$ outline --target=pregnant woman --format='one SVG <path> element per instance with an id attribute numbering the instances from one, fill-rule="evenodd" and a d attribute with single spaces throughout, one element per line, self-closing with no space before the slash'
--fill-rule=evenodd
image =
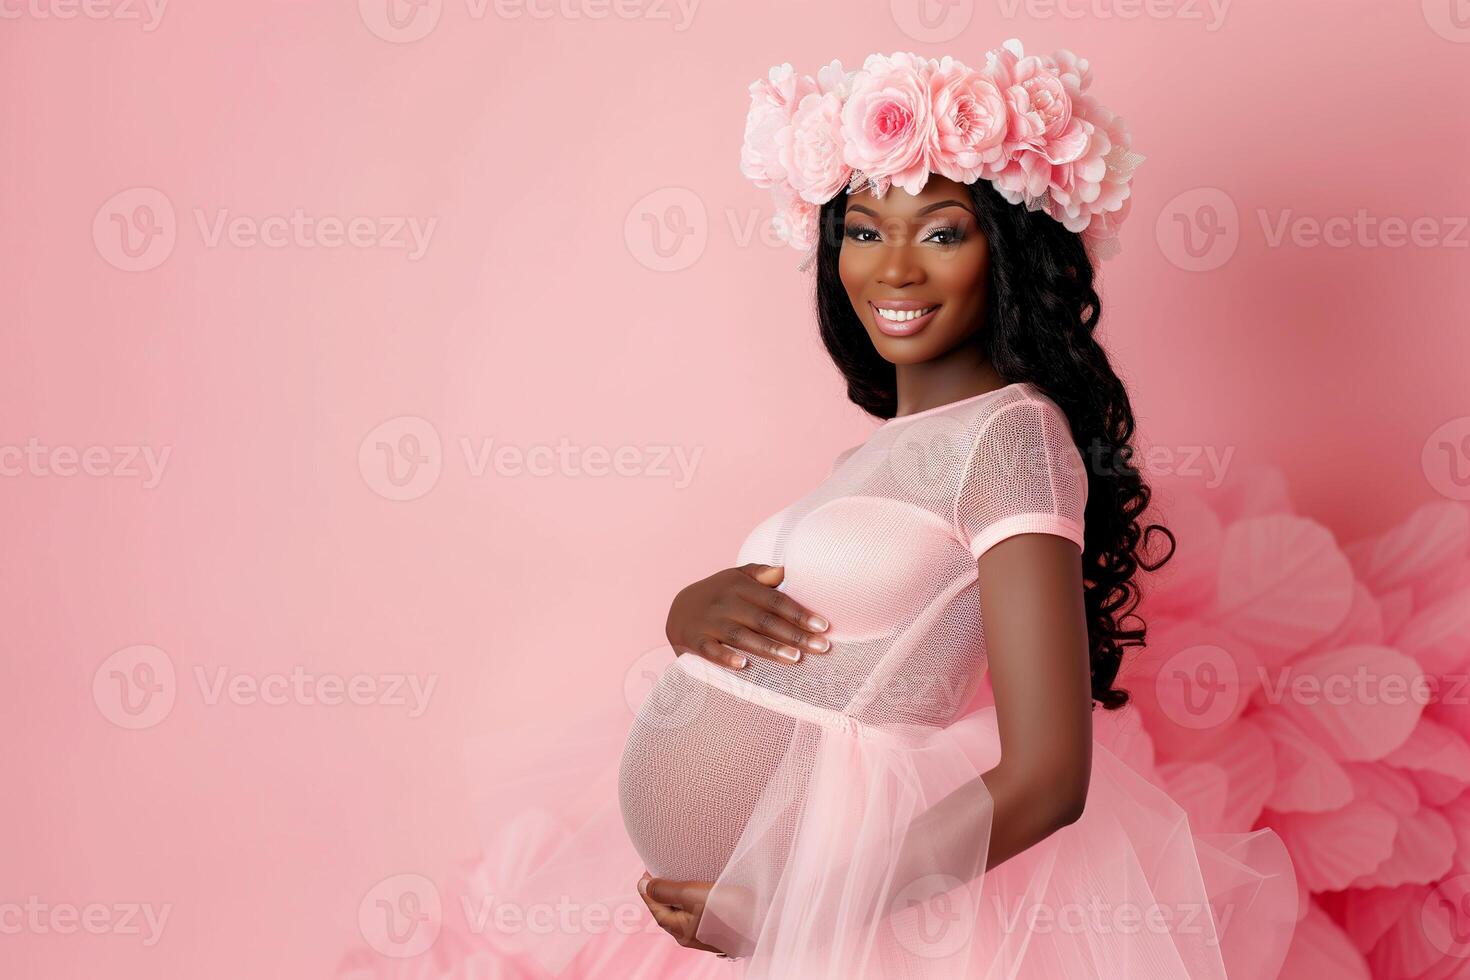
<path id="1" fill-rule="evenodd" d="M 752 530 L 733 567 L 682 590 L 669 613 L 668 636 L 676 652 L 629 732 L 618 794 L 628 836 L 649 870 L 636 887 L 671 943 L 706 952 L 733 976 L 809 978 L 1274 978 L 1293 932 L 1298 898 L 1290 860 L 1273 831 L 1196 836 L 1180 806 L 1096 739 L 1094 719 L 1124 706 L 1128 693 L 1113 686 L 1128 651 L 1144 643 L 1136 576 L 1172 556 L 1174 536 L 1158 525 L 1140 526 L 1151 492 L 1130 460 L 1134 421 L 1127 392 L 1094 334 L 1101 312 L 1093 261 L 1113 254 L 1137 163 L 1125 124 L 1089 95 L 1090 66 L 1066 50 L 1038 59 L 1010 40 L 975 66 L 902 54 L 870 56 L 858 72 L 831 65 L 810 77 L 783 66 L 752 86 L 741 170 L 776 196 L 778 230 L 814 262 L 820 335 L 855 404 L 882 421 L 867 440 L 841 453 L 823 483 Z M 1164 537 L 1170 550 L 1157 558 L 1146 549 Z M 979 696 L 987 672 L 993 704 Z"/>

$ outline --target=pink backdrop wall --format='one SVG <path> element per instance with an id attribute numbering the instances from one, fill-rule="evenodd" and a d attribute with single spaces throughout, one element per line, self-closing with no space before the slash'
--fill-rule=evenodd
<path id="1" fill-rule="evenodd" d="M 971 57 L 1013 35 L 1035 51 L 1068 46 L 1093 61 L 1098 96 L 1129 119 L 1143 164 L 1121 258 L 1103 267 L 1106 339 L 1133 391 L 1144 443 L 1186 455 L 1196 447 L 1282 466 L 1301 510 L 1349 538 L 1388 526 L 1421 501 L 1465 493 L 1470 235 L 1470 126 L 1464 108 L 1470 41 L 1449 0 L 1402 3 L 1159 4 L 1148 13 L 1117 1 L 862 4 L 505 2 L 185 4 L 16 0 L 0 9 L 4 357 L 0 361 L 3 665 L 0 735 L 7 787 L 0 861 L 0 972 L 15 977 L 324 976 L 358 936 L 358 902 L 385 875 L 439 872 L 475 847 L 458 752 L 463 739 L 621 699 L 639 655 L 660 643 L 668 600 L 684 584 L 729 564 L 746 529 L 824 476 L 834 455 L 869 431 L 817 342 L 798 256 L 763 231 L 768 199 L 736 167 L 748 82 L 783 60 L 805 70 L 883 49 Z M 97 902 L 96 935 L 66 919 Z"/>

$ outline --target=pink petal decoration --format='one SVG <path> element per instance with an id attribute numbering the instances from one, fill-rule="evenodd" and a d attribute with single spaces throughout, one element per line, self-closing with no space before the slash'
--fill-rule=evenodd
<path id="1" fill-rule="evenodd" d="M 1223 525 L 1205 498 L 1181 481 L 1168 481 L 1167 489 L 1157 490 L 1154 504 L 1160 511 L 1160 520 L 1175 537 L 1175 553 L 1150 579 L 1149 610 L 1157 615 L 1168 615 L 1181 612 L 1193 615 L 1196 610 L 1206 607 L 1213 601 L 1216 587 L 1219 551 L 1224 537 Z M 1160 551 L 1166 550 L 1167 540 L 1158 535 Z"/>
<path id="2" fill-rule="evenodd" d="M 1394 692 L 1422 683 L 1423 674 L 1416 662 L 1390 647 L 1364 645 L 1345 648 L 1298 658 L 1263 684 L 1258 700 L 1280 711 L 1341 760 L 1367 761 L 1381 758 L 1406 742 L 1420 718 L 1424 706 L 1415 700 L 1394 696 Z"/>
<path id="3" fill-rule="evenodd" d="M 1444 596 L 1417 610 L 1394 635 L 1394 645 L 1420 662 L 1426 671 L 1433 674 L 1463 673 L 1470 664 L 1470 588 L 1463 588 Z"/>
<path id="4" fill-rule="evenodd" d="M 1216 603 L 1207 620 L 1237 634 L 1254 646 L 1269 665 L 1280 665 L 1341 625 L 1352 605 L 1353 572 L 1328 529 L 1309 519 L 1285 515 L 1245 519 L 1228 527 L 1222 549 Z"/>
<path id="5" fill-rule="evenodd" d="M 1303 919 L 1299 921 L 1287 959 L 1280 974 L 1281 980 L 1371 980 L 1368 964 L 1347 935 L 1316 903 L 1312 903 Z"/>
<path id="6" fill-rule="evenodd" d="M 1358 577 L 1376 594 L 1382 594 L 1434 575 L 1455 562 L 1463 562 L 1470 547 L 1470 506 L 1459 502 L 1442 501 L 1424 505 L 1416 510 L 1400 525 L 1384 535 L 1353 543 L 1344 549 Z"/>
<path id="7" fill-rule="evenodd" d="M 1282 812 L 1325 812 L 1343 807 L 1353 799 L 1352 784 L 1344 767 L 1319 743 L 1315 741 L 1299 726 L 1279 712 L 1261 712 L 1253 716 L 1274 742 L 1277 777 L 1272 793 L 1265 802 L 1265 807 Z"/>
<path id="8" fill-rule="evenodd" d="M 1265 822 L 1281 836 L 1292 856 L 1298 878 L 1312 891 L 1337 890 L 1349 887 L 1354 880 L 1374 870 L 1391 855 L 1399 821 L 1391 811 L 1375 802 L 1356 800 L 1341 809 L 1320 814 L 1267 812 Z"/>

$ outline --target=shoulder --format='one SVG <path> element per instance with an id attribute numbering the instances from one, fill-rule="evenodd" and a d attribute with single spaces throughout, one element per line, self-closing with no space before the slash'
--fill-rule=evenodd
<path id="1" fill-rule="evenodd" d="M 972 420 L 972 452 L 980 452 L 989 447 L 1004 449 L 1047 444 L 1060 448 L 1074 443 L 1069 419 L 1060 406 L 1041 388 L 1030 382 L 1022 382 L 1008 388 L 993 399 L 987 400 Z"/>

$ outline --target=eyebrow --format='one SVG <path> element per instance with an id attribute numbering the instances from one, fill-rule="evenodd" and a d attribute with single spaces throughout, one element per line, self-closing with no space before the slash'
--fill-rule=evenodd
<path id="1" fill-rule="evenodd" d="M 925 206 L 915 213 L 915 217 L 921 217 L 931 212 L 950 206 L 960 207 L 973 215 L 973 211 L 957 200 L 946 200 Z M 879 217 L 876 212 L 861 204 L 849 204 L 848 211 L 862 212 L 874 217 Z"/>

